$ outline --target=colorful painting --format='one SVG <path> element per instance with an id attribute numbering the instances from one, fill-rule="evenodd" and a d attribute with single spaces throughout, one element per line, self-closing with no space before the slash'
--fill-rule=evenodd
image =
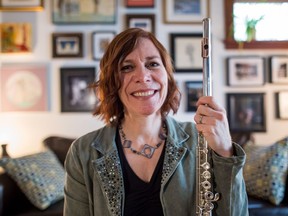
<path id="1" fill-rule="evenodd" d="M 2 23 L 4 24 L 0 24 L 1 48 L 1 52 L 4 53 L 11 53 L 28 52 L 32 52 L 31 39 L 32 32 L 30 23 Z"/>
<path id="2" fill-rule="evenodd" d="M 48 100 L 48 90 L 47 92 L 48 84 L 47 82 L 48 78 L 47 65 L 43 64 L 2 64 L 0 72 L 0 76 L 1 107 L 1 111 L 45 111 L 49 109 Z"/>

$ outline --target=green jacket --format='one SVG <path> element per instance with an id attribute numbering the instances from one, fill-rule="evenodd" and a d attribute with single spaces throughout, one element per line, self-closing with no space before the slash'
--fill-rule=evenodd
<path id="1" fill-rule="evenodd" d="M 76 140 L 71 146 L 67 155 L 65 163 L 66 174 L 64 216 L 114 216 L 123 215 L 123 209 L 125 197 L 124 190 L 124 184 L 120 162 L 115 141 L 116 129 L 115 127 L 106 126 L 98 130 L 89 133 Z M 167 117 L 166 122 L 168 133 L 166 144 L 161 187 L 160 198 L 165 216 L 195 216 L 195 169 L 197 137 L 198 135 L 194 124 L 190 122 L 184 123 L 175 121 L 172 117 Z M 214 168 L 215 185 L 214 189 L 221 194 L 221 198 L 217 202 L 214 215 L 225 216 L 244 216 L 248 215 L 246 190 L 242 174 L 242 169 L 245 159 L 245 153 L 239 145 L 234 144 L 236 156 L 229 158 L 222 158 L 212 151 L 212 160 Z"/>

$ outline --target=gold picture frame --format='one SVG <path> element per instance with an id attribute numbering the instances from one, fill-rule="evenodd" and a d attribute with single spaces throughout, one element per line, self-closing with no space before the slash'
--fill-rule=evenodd
<path id="1" fill-rule="evenodd" d="M 17 11 L 42 11 L 44 8 L 44 0 L 0 0 L 0 11 L 12 11 L 10 12 Z"/>

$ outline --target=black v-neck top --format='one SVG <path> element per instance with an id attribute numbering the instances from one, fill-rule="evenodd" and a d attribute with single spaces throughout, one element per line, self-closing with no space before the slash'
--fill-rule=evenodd
<path id="1" fill-rule="evenodd" d="M 125 197 L 124 216 L 163 216 L 163 212 L 162 207 L 160 200 L 160 195 L 161 181 L 162 171 L 164 159 L 165 145 L 164 147 L 151 179 L 150 182 L 145 182 L 138 177 L 133 171 L 125 157 L 120 138 L 119 132 L 117 129 L 116 138 L 116 142 L 119 154 L 122 167 L 124 181 L 125 193 Z M 143 157 L 140 154 L 139 157 Z"/>

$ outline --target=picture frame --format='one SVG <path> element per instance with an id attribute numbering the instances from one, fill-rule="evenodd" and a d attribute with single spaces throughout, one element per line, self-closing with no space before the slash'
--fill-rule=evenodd
<path id="1" fill-rule="evenodd" d="M 0 51 L 2 53 L 10 54 L 15 53 L 28 53 L 32 52 L 32 25 L 29 23 L 4 23 L 0 24 L 0 35 L 1 41 L 0 46 L 1 44 Z"/>
<path id="2" fill-rule="evenodd" d="M 203 62 L 201 54 L 201 48 L 202 34 L 200 33 L 171 33 L 170 36 L 170 51 L 172 60 L 173 60 L 175 72 L 190 72 L 201 73 L 202 71 L 202 62 Z"/>
<path id="3" fill-rule="evenodd" d="M 104 25 L 111 24 L 116 24 L 116 18 L 117 0 L 104 0 L 90 1 L 90 3 L 86 1 L 71 1 L 51 0 L 52 4 L 52 22 L 57 25 L 65 24 L 106 24 Z"/>
<path id="4" fill-rule="evenodd" d="M 270 82 L 276 84 L 287 84 L 288 82 L 288 56 L 284 55 L 274 56 L 269 57 L 269 64 L 270 72 L 269 74 Z"/>
<path id="5" fill-rule="evenodd" d="M 282 90 L 284 91 L 280 91 L 276 93 L 275 92 L 276 100 L 276 117 L 279 119 L 288 119 L 288 99 L 287 101 L 288 95 L 288 91 L 286 90 Z"/>
<path id="6" fill-rule="evenodd" d="M 185 86 L 187 97 L 187 102 L 186 111 L 189 112 L 196 112 L 197 108 L 196 104 L 198 100 L 202 95 L 203 97 L 203 82 L 201 81 L 187 81 L 185 82 Z"/>
<path id="7" fill-rule="evenodd" d="M 210 13 L 210 1 L 208 0 L 196 0 L 192 1 L 178 0 L 163 0 L 163 17 L 164 23 L 171 24 L 201 24 L 204 17 L 209 17 Z"/>
<path id="8" fill-rule="evenodd" d="M 29 112 L 48 111 L 50 107 L 49 100 L 49 75 L 50 77 L 49 69 L 49 65 L 46 63 L 33 63 L 2 63 L 0 70 L 0 97 L 1 111 L 6 112 Z"/>
<path id="9" fill-rule="evenodd" d="M 131 8 L 153 8 L 155 3 L 154 4 L 154 0 L 127 0 L 125 1 L 126 7 Z"/>
<path id="10" fill-rule="evenodd" d="M 265 60 L 263 57 L 255 56 L 235 56 L 227 58 L 227 85 L 230 86 L 244 87 L 249 86 L 260 86 L 265 84 Z"/>
<path id="11" fill-rule="evenodd" d="M 92 112 L 93 108 L 96 101 L 94 93 L 92 89 L 89 89 L 89 85 L 95 81 L 96 73 L 96 67 L 60 67 L 61 99 L 61 112 Z"/>
<path id="12" fill-rule="evenodd" d="M 265 93 L 229 93 L 225 96 L 227 96 L 227 114 L 231 132 L 266 132 L 265 104 Z"/>
<path id="13" fill-rule="evenodd" d="M 11 11 L 9 12 L 15 11 L 19 12 L 22 11 L 42 11 L 44 8 L 44 0 L 0 0 L 0 11 Z"/>
<path id="14" fill-rule="evenodd" d="M 82 33 L 76 32 L 78 33 L 52 33 L 52 57 L 55 58 L 72 58 L 83 57 L 83 33 Z"/>
<path id="15" fill-rule="evenodd" d="M 127 14 L 126 17 L 126 28 L 140 28 L 144 30 L 148 31 L 154 34 L 155 34 L 155 15 L 153 14 Z"/>
<path id="16" fill-rule="evenodd" d="M 113 39 L 115 36 L 115 32 L 111 31 L 96 31 L 92 33 L 92 56 L 94 60 L 99 60 L 101 59 L 109 44 Z"/>

